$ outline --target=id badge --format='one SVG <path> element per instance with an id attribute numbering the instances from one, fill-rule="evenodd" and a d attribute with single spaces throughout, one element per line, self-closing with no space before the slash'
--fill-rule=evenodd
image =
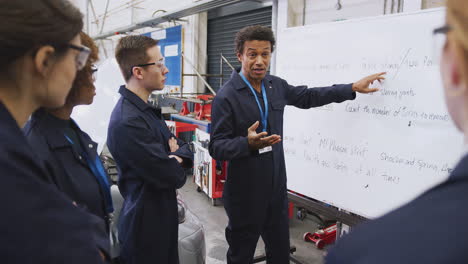
<path id="1" fill-rule="evenodd" d="M 267 147 L 260 149 L 259 150 L 259 154 L 261 154 L 272 151 L 272 146 L 267 146 Z"/>

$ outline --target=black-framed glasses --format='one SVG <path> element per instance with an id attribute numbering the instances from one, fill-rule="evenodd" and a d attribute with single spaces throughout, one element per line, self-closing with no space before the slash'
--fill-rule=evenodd
<path id="1" fill-rule="evenodd" d="M 98 68 L 94 65 L 92 65 L 91 70 L 91 74 L 93 82 L 95 82 L 97 78 Z"/>
<path id="2" fill-rule="evenodd" d="M 148 66 L 155 65 L 157 66 L 160 72 L 162 72 L 164 70 L 165 66 L 165 60 L 164 58 L 159 61 L 150 63 L 140 64 L 132 66 L 131 71 L 131 75 L 133 75 L 133 68 L 136 67 L 144 67 Z"/>
<path id="3" fill-rule="evenodd" d="M 433 35 L 440 34 L 446 34 L 448 32 L 452 29 L 450 25 L 445 25 L 440 27 L 439 27 L 433 30 Z"/>
<path id="4" fill-rule="evenodd" d="M 76 64 L 77 70 L 81 70 L 85 66 L 91 51 L 88 47 L 84 46 L 79 46 L 72 44 L 71 45 L 69 42 L 68 47 L 76 50 L 80 52 L 78 54 L 76 57 Z"/>
<path id="5" fill-rule="evenodd" d="M 444 25 L 442 26 L 437 28 L 433 30 L 433 61 L 434 63 L 439 64 L 441 59 L 443 50 L 447 40 L 447 36 L 446 35 L 452 28 L 448 25 Z"/>

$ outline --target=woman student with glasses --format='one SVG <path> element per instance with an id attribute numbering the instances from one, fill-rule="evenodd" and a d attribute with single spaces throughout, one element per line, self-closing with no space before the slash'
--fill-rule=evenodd
<path id="1" fill-rule="evenodd" d="M 89 54 L 89 49 L 83 46 L 79 34 L 83 28 L 82 15 L 78 9 L 65 0 L 0 0 L 0 58 L 0 145 L 0 173 L 2 181 L 0 187 L 1 212 L 0 223 L 0 258 L 2 263 L 102 263 L 109 247 L 94 231 L 103 223 L 97 218 L 81 208 L 74 205 L 72 200 L 57 189 L 43 165 L 21 130 L 32 113 L 40 107 L 55 108 L 63 106 L 77 72 L 85 65 Z"/>

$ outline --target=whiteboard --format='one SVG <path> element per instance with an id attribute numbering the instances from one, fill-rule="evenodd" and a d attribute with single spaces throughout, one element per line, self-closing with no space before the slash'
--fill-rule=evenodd
<path id="1" fill-rule="evenodd" d="M 370 218 L 377 217 L 409 201 L 432 186 L 444 180 L 460 157 L 463 143 L 462 136 L 454 127 L 445 106 L 438 62 L 433 61 L 432 29 L 444 24 L 444 9 L 436 9 L 431 11 L 385 16 L 285 29 L 278 32 L 277 59 L 276 63 L 277 75 L 285 79 L 292 85 L 306 85 L 310 87 L 327 86 L 336 83 L 350 83 L 370 74 L 387 71 L 387 80 L 381 85 L 377 85 L 381 90 L 370 95 L 357 94 L 356 100 L 305 110 L 289 106 L 285 108 L 283 140 L 288 178 L 288 189 L 346 210 Z"/>

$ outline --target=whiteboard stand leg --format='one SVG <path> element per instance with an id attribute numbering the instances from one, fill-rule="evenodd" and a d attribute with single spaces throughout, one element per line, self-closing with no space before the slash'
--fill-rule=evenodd
<path id="1" fill-rule="evenodd" d="M 304 263 L 299 260 L 294 256 L 291 254 L 290 256 L 290 260 L 292 263 L 299 264 L 306 264 Z"/>

